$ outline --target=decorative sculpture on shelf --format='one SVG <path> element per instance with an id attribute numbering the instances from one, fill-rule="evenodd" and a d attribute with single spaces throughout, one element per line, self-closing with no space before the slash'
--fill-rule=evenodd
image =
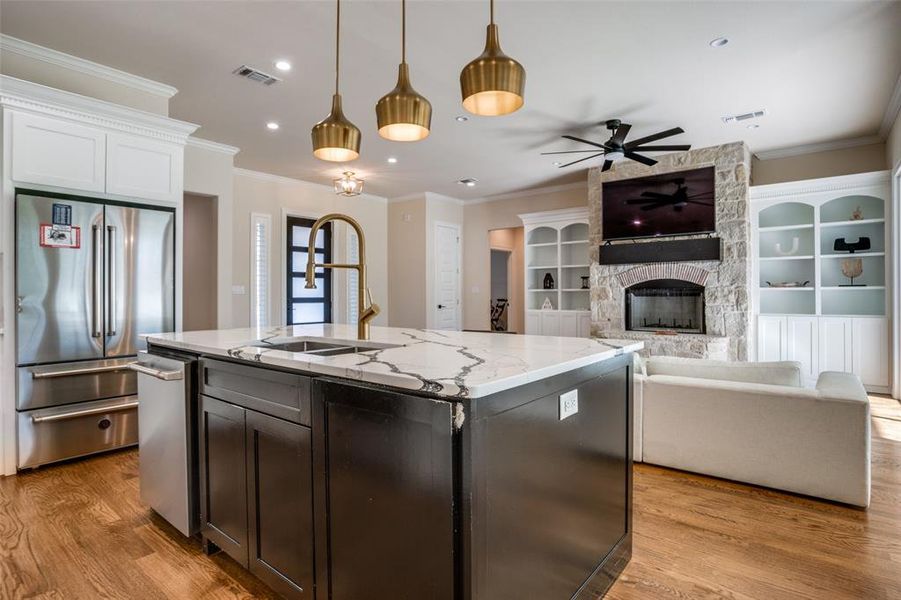
<path id="1" fill-rule="evenodd" d="M 853 243 L 847 242 L 845 238 L 839 238 L 835 240 L 833 248 L 834 252 L 848 252 L 852 254 L 858 251 L 863 251 L 870 250 L 871 246 L 870 238 L 863 236 Z"/>
<path id="2" fill-rule="evenodd" d="M 863 218 L 863 214 L 860 206 L 857 206 L 855 210 L 852 212 L 851 216 L 851 220 L 853 221 L 862 220 Z"/>
<path id="3" fill-rule="evenodd" d="M 545 297 L 544 301 L 542 305 L 542 310 L 553 310 L 553 305 L 549 297 Z"/>
<path id="4" fill-rule="evenodd" d="M 581 289 L 585 290 L 589 289 L 589 276 L 581 276 Z"/>
<path id="5" fill-rule="evenodd" d="M 786 250 L 782 250 L 782 244 L 778 242 L 775 245 L 775 249 L 776 253 L 782 256 L 789 256 L 793 255 L 797 253 L 799 249 L 799 237 L 793 237 L 790 249 Z"/>
<path id="6" fill-rule="evenodd" d="M 551 273 L 549 272 L 545 274 L 543 281 L 543 288 L 549 290 L 554 289 L 554 279 Z"/>
<path id="7" fill-rule="evenodd" d="M 863 271 L 863 261 L 859 257 L 854 259 L 845 259 L 841 261 L 841 268 L 842 274 L 850 279 L 850 283 L 846 284 L 840 284 L 840 287 L 865 287 L 865 284 L 855 284 L 854 279 L 861 276 Z"/>

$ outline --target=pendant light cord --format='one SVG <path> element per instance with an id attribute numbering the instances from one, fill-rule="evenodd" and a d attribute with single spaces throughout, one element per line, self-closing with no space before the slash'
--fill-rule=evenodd
<path id="1" fill-rule="evenodd" d="M 405 63 L 406 31 L 406 10 L 405 6 L 406 4 L 406 0 L 402 0 L 402 63 Z"/>
<path id="2" fill-rule="evenodd" d="M 494 25 L 494 0 L 490 0 L 490 24 Z"/>
<path id="3" fill-rule="evenodd" d="M 340 59 L 340 0 L 336 0 L 337 7 L 336 30 L 336 61 L 335 84 L 335 94 L 339 95 L 339 81 Z"/>

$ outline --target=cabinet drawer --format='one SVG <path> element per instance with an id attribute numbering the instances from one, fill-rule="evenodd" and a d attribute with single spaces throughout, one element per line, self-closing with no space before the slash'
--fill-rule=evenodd
<path id="1" fill-rule="evenodd" d="M 311 425 L 310 407 L 311 377 L 210 359 L 202 359 L 201 364 L 201 393 L 230 402 L 237 405 L 300 424 Z"/>

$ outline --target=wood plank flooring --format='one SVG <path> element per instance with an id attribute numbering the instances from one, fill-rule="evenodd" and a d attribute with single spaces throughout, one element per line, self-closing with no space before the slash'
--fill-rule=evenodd
<path id="1" fill-rule="evenodd" d="M 901 406 L 895 400 L 873 396 L 873 500 L 869 511 L 646 465 L 635 465 L 634 558 L 607 596 L 610 600 L 721 598 L 740 600 L 820 599 L 825 600 L 872 600 L 901 598 Z M 125 599 L 274 598 L 272 592 L 225 556 L 205 557 L 197 542 L 187 540 L 138 501 L 137 451 L 129 450 L 0 479 L 0 599 L 28 598 L 67 599 L 121 598 Z"/>

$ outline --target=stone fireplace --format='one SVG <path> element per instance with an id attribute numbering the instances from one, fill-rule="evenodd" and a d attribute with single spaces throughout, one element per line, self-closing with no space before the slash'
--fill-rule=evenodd
<path id="1" fill-rule="evenodd" d="M 736 360 L 748 360 L 750 316 L 749 299 L 751 268 L 748 252 L 750 241 L 750 215 L 748 199 L 750 164 L 750 153 L 742 142 L 660 156 L 653 168 L 625 160 L 605 173 L 594 167 L 589 172 L 589 212 L 592 247 L 591 264 L 591 285 L 592 335 L 600 337 L 639 339 L 645 342 L 644 354 Z M 602 182 L 687 170 L 711 165 L 715 167 L 716 235 L 721 241 L 721 260 L 604 265 L 598 263 L 598 246 L 604 242 L 601 228 Z M 630 244 L 651 243 L 673 237 L 619 242 Z"/>

